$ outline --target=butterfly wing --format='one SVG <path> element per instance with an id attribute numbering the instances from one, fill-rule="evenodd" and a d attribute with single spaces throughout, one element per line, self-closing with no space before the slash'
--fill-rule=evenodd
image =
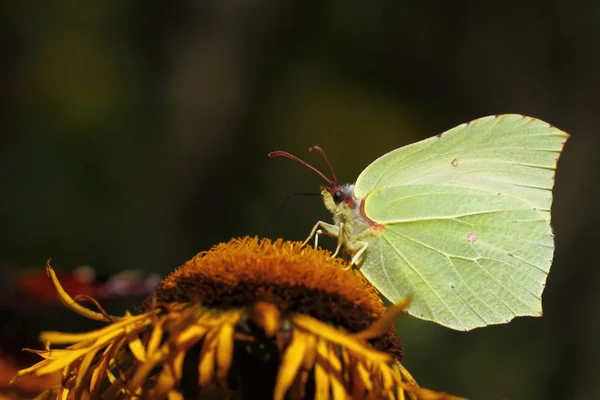
<path id="1" fill-rule="evenodd" d="M 568 135 L 543 121 L 518 115 L 502 115 L 482 118 L 454 128 L 442 134 L 391 152 L 377 159 L 362 172 L 356 183 L 355 197 L 364 199 L 364 210 L 367 217 L 384 226 L 380 233 L 369 238 L 369 246 L 360 267 L 361 271 L 384 296 L 394 302 L 405 296 L 411 296 L 412 302 L 408 310 L 411 314 L 455 329 L 466 330 L 487 325 L 507 322 L 516 316 L 541 316 L 541 296 L 552 260 L 554 248 L 550 219 L 550 211 L 556 163 Z"/>

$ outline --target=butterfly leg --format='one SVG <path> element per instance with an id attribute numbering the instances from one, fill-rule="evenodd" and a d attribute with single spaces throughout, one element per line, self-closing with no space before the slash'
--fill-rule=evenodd
<path id="1" fill-rule="evenodd" d="M 310 240 L 314 236 L 318 235 L 318 231 L 321 231 L 322 234 L 324 234 L 335 237 L 339 237 L 340 230 L 338 226 L 326 223 L 322 221 L 316 223 L 307 239 L 302 243 L 302 247 L 306 245 Z M 315 239 L 315 245 L 318 239 Z"/>
<path id="2" fill-rule="evenodd" d="M 337 230 L 337 245 L 335 251 L 331 257 L 331 258 L 335 258 L 338 254 L 340 250 L 343 243 L 343 237 L 342 233 L 343 231 L 344 223 L 342 223 L 338 226 L 335 226 Z"/>
<path id="3" fill-rule="evenodd" d="M 318 241 L 319 235 L 323 234 L 323 231 L 320 229 L 319 228 L 316 232 L 315 237 L 315 241 L 314 248 L 316 249 L 318 246 Z"/>
<path id="4" fill-rule="evenodd" d="M 356 242 L 356 245 L 360 246 L 358 250 L 354 254 L 351 260 L 350 266 L 355 265 L 359 266 L 358 265 L 358 261 L 359 262 L 362 255 L 367 248 L 369 243 L 368 242 L 364 242 L 360 241 L 362 242 Z"/>

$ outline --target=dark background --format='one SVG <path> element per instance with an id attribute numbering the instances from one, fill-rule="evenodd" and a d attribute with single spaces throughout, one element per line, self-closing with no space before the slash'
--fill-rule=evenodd
<path id="1" fill-rule="evenodd" d="M 294 197 L 281 209 L 287 194 L 294 192 L 316 192 L 321 181 L 313 174 L 288 160 L 268 160 L 269 150 L 288 150 L 321 166 L 321 160 L 305 151 L 312 144 L 324 146 L 341 180 L 353 181 L 369 162 L 391 150 L 484 115 L 513 112 L 539 117 L 572 134 L 559 165 L 553 207 L 556 253 L 544 298 L 545 317 L 516 319 L 512 324 L 459 333 L 405 316 L 398 329 L 406 349 L 406 365 L 422 385 L 477 399 L 600 399 L 600 339 L 599 172 L 600 1 L 447 1 L 287 0 L 137 1 L 107 1 L 2 2 L 0 9 L 0 260 L 3 270 L 16 273 L 24 268 L 42 268 L 49 255 L 59 269 L 68 270 L 84 263 L 109 273 L 134 268 L 165 274 L 201 250 L 235 236 L 254 235 L 303 240 L 316 220 L 330 218 L 318 197 Z"/>

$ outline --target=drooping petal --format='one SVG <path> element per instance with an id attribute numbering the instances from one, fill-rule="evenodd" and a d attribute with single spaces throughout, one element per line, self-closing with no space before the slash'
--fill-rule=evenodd
<path id="1" fill-rule="evenodd" d="M 410 298 L 406 297 L 388 309 L 384 315 L 378 319 L 366 329 L 357 333 L 351 334 L 349 335 L 355 339 L 362 340 L 370 339 L 381 336 L 391 326 L 397 321 L 399 317 L 406 309 L 410 303 Z"/>
<path id="2" fill-rule="evenodd" d="M 293 317 L 294 325 L 315 333 L 331 342 L 339 344 L 347 348 L 351 351 L 360 354 L 364 357 L 379 362 L 391 362 L 391 357 L 387 354 L 376 351 L 364 346 L 363 344 L 338 330 L 311 317 L 304 315 L 298 314 Z"/>
<path id="3" fill-rule="evenodd" d="M 225 323 L 221 329 L 218 338 L 216 354 L 216 378 L 222 387 L 227 387 L 226 381 L 233 358 L 233 341 L 234 325 L 230 323 Z"/>
<path id="4" fill-rule="evenodd" d="M 347 398 L 346 390 L 344 386 L 344 381 L 342 377 L 342 365 L 340 360 L 335 349 L 336 345 L 330 344 L 326 347 L 328 347 L 328 359 L 330 368 L 328 372 L 329 376 L 329 380 L 331 385 L 332 395 L 333 400 L 343 400 Z"/>
<path id="5" fill-rule="evenodd" d="M 204 339 L 200 356 L 199 367 L 199 385 L 201 388 L 207 386 L 212 382 L 215 370 L 215 355 L 219 330 L 217 329 L 212 329 L 207 334 Z"/>
<path id="6" fill-rule="evenodd" d="M 94 320 L 110 322 L 113 317 L 113 320 L 118 320 L 118 317 L 107 316 L 101 313 L 95 312 L 87 308 L 82 306 L 73 299 L 71 297 L 62 287 L 58 279 L 54 270 L 49 264 L 50 260 L 49 259 L 46 268 L 47 274 L 48 274 L 58 294 L 59 299 L 66 307 L 79 314 L 86 317 Z"/>
<path id="7" fill-rule="evenodd" d="M 305 335 L 296 329 L 293 333 L 291 341 L 284 353 L 282 359 L 277 376 L 277 382 L 274 391 L 274 400 L 283 400 L 287 391 L 293 382 L 296 375 L 302 363 L 307 344 L 305 340 L 303 340 Z"/>
<path id="8" fill-rule="evenodd" d="M 317 340 L 317 358 L 314 369 L 315 383 L 315 400 L 330 400 L 330 387 L 329 376 L 325 368 L 325 362 L 328 358 L 327 342 L 319 337 Z"/>

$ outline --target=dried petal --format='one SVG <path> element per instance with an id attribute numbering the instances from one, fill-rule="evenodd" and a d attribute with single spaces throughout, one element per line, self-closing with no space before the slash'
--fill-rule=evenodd
<path id="1" fill-rule="evenodd" d="M 66 307 L 79 314 L 85 317 L 95 320 L 102 321 L 111 322 L 111 318 L 118 320 L 118 317 L 108 317 L 100 313 L 91 310 L 82 306 L 74 300 L 67 293 L 62 287 L 59 282 L 55 272 L 49 263 L 51 259 L 49 259 L 46 266 L 46 271 L 50 278 L 58 294 L 59 299 Z"/>

